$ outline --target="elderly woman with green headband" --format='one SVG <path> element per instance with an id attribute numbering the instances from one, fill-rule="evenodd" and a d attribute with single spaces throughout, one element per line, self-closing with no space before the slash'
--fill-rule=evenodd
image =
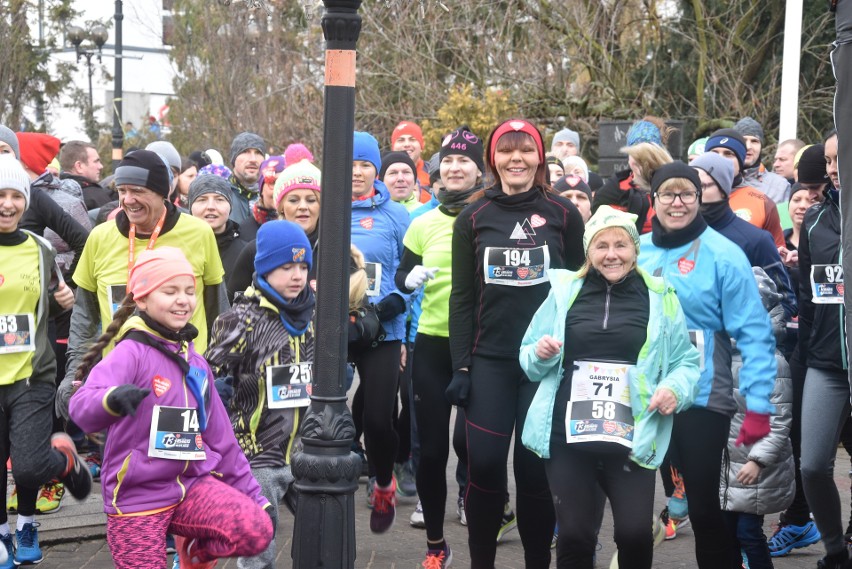
<path id="1" fill-rule="evenodd" d="M 652 567 L 655 472 L 665 456 L 672 427 L 672 415 L 689 407 L 697 392 L 699 354 L 691 344 L 681 306 L 672 287 L 638 267 L 639 236 L 636 227 L 636 216 L 602 205 L 588 223 L 584 232 L 585 263 L 579 271 L 550 270 L 551 293 L 533 317 L 519 351 L 521 366 L 531 380 L 541 382 L 527 414 L 522 440 L 525 446 L 543 458 L 559 524 L 556 567 L 591 567 L 596 544 L 595 525 L 588 523 L 587 513 L 595 509 L 595 489 L 600 482 L 612 505 L 619 567 L 623 569 L 644 569 Z"/>

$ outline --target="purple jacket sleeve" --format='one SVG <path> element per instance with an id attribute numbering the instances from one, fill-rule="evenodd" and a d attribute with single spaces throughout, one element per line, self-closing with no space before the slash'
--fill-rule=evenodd
<path id="1" fill-rule="evenodd" d="M 139 368 L 140 345 L 133 342 L 126 341 L 120 343 L 99 363 L 90 372 L 87 380 L 72 397 L 69 404 L 69 413 L 72 420 L 86 433 L 94 433 L 102 431 L 123 418 L 109 409 L 106 403 L 106 399 L 110 392 L 121 384 L 142 382 L 135 382 L 137 374 L 133 371 Z M 151 386 L 138 384 L 139 388 L 147 388 Z"/>

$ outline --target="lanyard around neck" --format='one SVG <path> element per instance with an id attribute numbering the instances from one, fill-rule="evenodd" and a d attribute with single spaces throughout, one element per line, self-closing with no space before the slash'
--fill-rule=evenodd
<path id="1" fill-rule="evenodd" d="M 128 276 L 134 265 L 135 261 L 135 251 L 136 225 L 131 223 L 128 234 L 129 244 L 128 267 Z M 150 250 L 154 248 L 157 239 L 164 224 L 167 210 L 165 207 L 149 239 L 146 250 Z"/>

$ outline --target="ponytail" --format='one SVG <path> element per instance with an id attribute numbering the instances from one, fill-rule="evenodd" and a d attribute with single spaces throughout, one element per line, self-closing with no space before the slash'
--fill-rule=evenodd
<path id="1" fill-rule="evenodd" d="M 133 293 L 128 293 L 123 299 L 119 307 L 114 314 L 114 318 L 104 332 L 85 354 L 80 365 L 76 370 L 75 381 L 83 382 L 88 375 L 91 369 L 100 361 L 103 351 L 106 347 L 113 339 L 124 324 L 134 312 L 136 308 Z"/>
<path id="2" fill-rule="evenodd" d="M 367 286 L 367 279 L 364 255 L 355 245 L 351 245 L 350 254 L 350 275 L 349 298 L 349 311 L 354 312 L 363 307 Z"/>

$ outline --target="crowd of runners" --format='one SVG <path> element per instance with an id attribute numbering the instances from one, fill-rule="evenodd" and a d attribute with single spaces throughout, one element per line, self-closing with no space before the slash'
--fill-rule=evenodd
<path id="1" fill-rule="evenodd" d="M 770 157 L 763 125 L 748 116 L 672 152 L 671 129 L 661 117 L 646 116 L 632 123 L 621 149 L 629 168 L 602 177 L 581 156 L 594 156 L 571 127 L 549 133 L 525 118 L 510 118 L 481 133 L 460 124 L 428 152 L 418 123 L 404 119 L 389 133 L 353 132 L 348 348 L 349 392 L 356 432 L 351 450 L 361 456 L 371 532 L 385 534 L 397 521 L 397 496 L 416 497 L 417 506 L 406 523 L 424 536 L 424 569 L 452 567 L 454 550 L 467 549 L 472 569 L 494 569 L 503 536 L 517 530 L 528 569 L 594 568 L 605 507 L 612 511 L 618 568 L 649 569 L 658 544 L 691 525 L 698 568 L 764 568 L 804 547 L 824 547 L 819 569 L 852 568 L 852 516 L 846 525 L 833 471 L 838 443 L 852 451 L 839 192 L 838 135 L 779 141 Z M 299 515 L 291 464 L 311 392 L 323 184 L 320 163 L 301 142 L 273 150 L 260 133 L 239 132 L 228 149 L 179 149 L 163 139 L 129 150 L 108 177 L 94 145 L 0 126 L 0 459 L 10 482 L 0 512 L 0 569 L 40 563 L 37 516 L 58 512 L 66 493 L 83 500 L 100 480 L 110 553 L 118 569 L 166 568 L 201 569 L 233 557 L 242 569 L 274 568 L 279 515 Z M 448 543 L 444 526 L 449 516 L 467 527 L 468 543 Z M 666 507 L 655 512 L 657 475 L 666 491 Z M 765 515 L 778 521 L 771 536 L 764 533 Z M 451 445 L 459 467 L 448 473 Z M 515 496 L 509 491 L 510 449 Z"/>

